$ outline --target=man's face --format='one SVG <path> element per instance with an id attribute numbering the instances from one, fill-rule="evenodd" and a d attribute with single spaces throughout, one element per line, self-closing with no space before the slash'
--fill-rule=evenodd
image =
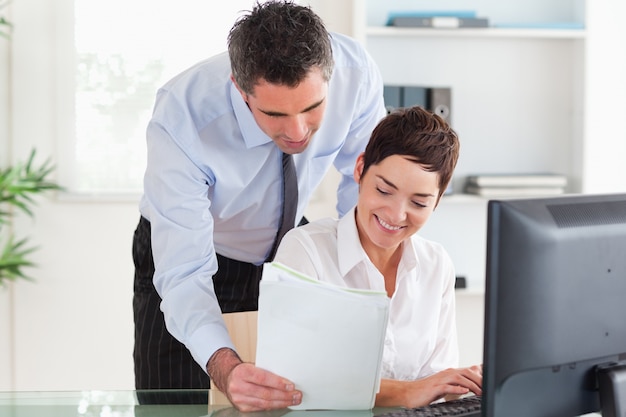
<path id="1" fill-rule="evenodd" d="M 290 154 L 295 154 L 303 152 L 310 142 L 314 134 L 320 127 L 326 106 L 328 84 L 323 78 L 319 69 L 313 69 L 309 74 L 299 85 L 293 88 L 282 85 L 272 84 L 262 80 L 255 86 L 253 94 L 247 94 L 239 90 L 244 100 L 248 105 L 257 123 L 263 132 L 268 135 L 283 152 Z"/>

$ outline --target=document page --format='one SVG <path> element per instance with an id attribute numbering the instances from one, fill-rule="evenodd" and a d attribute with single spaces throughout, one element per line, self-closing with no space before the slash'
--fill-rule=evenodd
<path id="1" fill-rule="evenodd" d="M 380 371 L 389 307 L 389 300 L 385 292 L 343 288 L 309 278 L 279 263 L 272 263 L 264 265 L 264 273 L 260 285 L 256 365 L 289 379 L 303 392 L 303 402 L 296 409 L 362 410 L 372 409 L 380 381 Z"/>

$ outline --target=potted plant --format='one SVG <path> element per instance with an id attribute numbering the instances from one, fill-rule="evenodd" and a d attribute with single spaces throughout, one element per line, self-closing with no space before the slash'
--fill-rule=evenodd
<path id="1" fill-rule="evenodd" d="M 11 281 L 20 278 L 30 279 L 28 275 L 24 272 L 23 268 L 33 266 L 33 262 L 29 260 L 29 256 L 36 248 L 27 246 L 27 238 L 16 238 L 13 233 L 11 220 L 16 209 L 33 217 L 32 207 L 36 202 L 33 197 L 44 192 L 52 190 L 61 190 L 60 186 L 48 179 L 53 169 L 48 160 L 39 166 L 34 166 L 35 150 L 32 150 L 26 163 L 19 163 L 0 170 L 0 249 L 0 287 Z"/>
<path id="2" fill-rule="evenodd" d="M 0 37 L 4 37 L 7 38 L 9 37 L 9 33 L 12 26 L 10 22 L 2 15 L 0 15 Z M 0 10 L 5 7 L 8 3 L 8 1 L 4 1 L 0 0 Z"/>
<path id="3" fill-rule="evenodd" d="M 0 287 L 4 287 L 7 282 L 20 278 L 30 279 L 23 268 L 33 266 L 33 262 L 29 260 L 29 256 L 36 248 L 27 246 L 28 238 L 16 238 L 13 233 L 12 217 L 17 210 L 33 217 L 32 206 L 36 203 L 33 197 L 46 191 L 62 189 L 59 185 L 47 179 L 53 169 L 48 161 L 38 166 L 34 166 L 35 150 L 32 150 L 26 163 L 19 163 L 0 170 Z M 6 19 L 4 15 L 0 14 L 0 37 L 9 38 L 12 27 L 11 23 Z M 0 12 L 9 2 L 0 0 Z"/>

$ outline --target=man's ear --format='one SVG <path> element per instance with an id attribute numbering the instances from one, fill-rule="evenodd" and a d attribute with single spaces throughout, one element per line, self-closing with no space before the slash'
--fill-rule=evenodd
<path id="1" fill-rule="evenodd" d="M 360 182 L 362 176 L 364 165 L 364 153 L 361 153 L 357 158 L 354 169 L 354 175 L 353 173 L 354 178 L 357 183 L 361 183 Z"/>

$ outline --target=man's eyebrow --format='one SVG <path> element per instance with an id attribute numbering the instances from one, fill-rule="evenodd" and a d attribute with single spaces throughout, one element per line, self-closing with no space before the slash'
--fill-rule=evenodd
<path id="1" fill-rule="evenodd" d="M 325 98 L 324 98 L 319 101 L 309 106 L 301 111 L 300 113 L 305 113 L 310 111 L 320 106 L 325 100 Z M 269 116 L 287 116 L 287 114 L 280 112 L 271 111 L 267 111 L 260 109 L 258 110 Z"/>

